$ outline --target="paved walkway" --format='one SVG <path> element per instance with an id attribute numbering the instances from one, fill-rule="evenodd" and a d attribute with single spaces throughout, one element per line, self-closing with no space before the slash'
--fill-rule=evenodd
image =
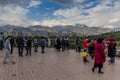
<path id="1" fill-rule="evenodd" d="M 17 54 L 17 49 L 14 50 L 14 54 L 13 58 L 16 63 L 17 64 L 12 64 L 10 63 L 6 64 L 2 64 L 3 58 L 3 52 L 0 52 L 0 80 L 120 80 L 120 60 L 118 59 L 117 59 L 115 64 L 113 65 L 109 65 L 107 62 L 105 63 L 103 71 L 104 71 L 104 74 L 99 74 L 98 75 L 97 70 L 94 74 L 91 70 L 91 69 L 93 65 L 93 61 L 91 59 L 89 63 L 83 63 L 82 61 L 82 57 L 80 53 L 77 53 L 73 50 L 71 50 L 63 52 L 58 52 L 52 48 L 48 48 L 50 49 L 47 49 L 45 54 L 41 54 L 39 50 L 38 54 L 33 52 L 32 56 L 25 56 L 22 58 L 18 57 Z"/>

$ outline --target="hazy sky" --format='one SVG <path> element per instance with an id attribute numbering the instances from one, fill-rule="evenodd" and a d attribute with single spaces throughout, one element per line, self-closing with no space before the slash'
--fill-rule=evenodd
<path id="1" fill-rule="evenodd" d="M 50 26 L 59 25 L 70 25 L 81 24 L 85 24 L 92 27 L 92 26 L 96 26 L 111 27 L 109 28 L 115 27 L 119 27 L 120 23 L 120 0 L 0 0 L 0 23 L 1 27 L 3 25 L 11 24 L 9 25 L 23 26 L 38 25 Z"/>

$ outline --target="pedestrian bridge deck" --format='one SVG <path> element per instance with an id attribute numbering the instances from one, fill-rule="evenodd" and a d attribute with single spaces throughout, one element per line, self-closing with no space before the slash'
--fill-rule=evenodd
<path id="1" fill-rule="evenodd" d="M 10 64 L 12 63 L 4 64 L 2 63 L 4 54 L 4 52 L 0 52 L 0 80 L 120 80 L 120 60 L 118 59 L 117 59 L 115 64 L 112 65 L 107 62 L 105 63 L 103 71 L 104 71 L 104 74 L 99 74 L 98 75 L 97 70 L 94 74 L 91 70 L 91 69 L 93 65 L 93 61 L 89 58 L 90 62 L 88 63 L 83 63 L 82 61 L 82 57 L 80 53 L 77 53 L 73 50 L 66 51 L 62 52 L 58 52 L 52 48 L 48 48 L 47 50 L 46 48 L 46 53 L 44 54 L 40 54 L 40 48 L 38 53 L 32 53 L 32 56 L 25 56 L 23 57 L 24 58 L 18 57 L 17 53 L 17 49 L 14 49 L 14 53 L 13 60 L 17 63 L 15 64 Z M 25 55 L 25 50 L 24 53 Z"/>

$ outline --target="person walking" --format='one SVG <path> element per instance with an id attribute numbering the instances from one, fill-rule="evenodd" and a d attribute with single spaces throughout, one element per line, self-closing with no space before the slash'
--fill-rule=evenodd
<path id="1" fill-rule="evenodd" d="M 4 59 L 3 64 L 4 64 L 8 63 L 6 61 L 8 57 L 10 61 L 14 64 L 16 63 L 12 60 L 11 48 L 10 39 L 11 41 L 11 36 L 9 35 L 6 40 L 4 44 L 5 50 L 6 55 Z"/>
<path id="2" fill-rule="evenodd" d="M 94 58 L 94 65 L 92 69 L 93 73 L 98 66 L 99 71 L 98 69 L 98 73 L 102 74 L 104 73 L 100 70 L 103 68 L 103 63 L 104 63 L 106 59 L 106 55 L 104 51 L 104 47 L 102 43 L 102 40 L 104 39 L 99 38 L 95 44 L 94 49 L 95 47 Z"/>
<path id="3" fill-rule="evenodd" d="M 23 51 L 24 45 L 24 41 L 23 37 L 19 36 L 16 40 L 16 41 L 18 48 L 18 52 L 20 57 L 23 57 Z"/>
<path id="4" fill-rule="evenodd" d="M 116 48 L 116 44 L 114 38 L 110 37 L 112 38 L 109 38 L 108 47 L 108 57 L 110 58 L 109 62 L 112 63 L 116 62 L 115 61 Z"/>
<path id="5" fill-rule="evenodd" d="M 46 43 L 44 37 L 42 36 L 40 40 L 41 51 L 42 49 L 41 53 L 45 53 L 44 48 L 45 50 Z"/>
<path id="6" fill-rule="evenodd" d="M 29 37 L 26 44 L 27 44 L 26 48 L 27 46 L 27 51 L 26 56 L 29 54 L 31 57 L 31 52 L 32 42 L 31 37 Z"/>

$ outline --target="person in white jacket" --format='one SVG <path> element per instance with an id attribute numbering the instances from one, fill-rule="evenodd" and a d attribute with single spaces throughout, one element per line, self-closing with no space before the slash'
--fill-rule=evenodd
<path id="1" fill-rule="evenodd" d="M 5 56 L 3 63 L 4 64 L 8 63 L 6 61 L 7 58 L 10 58 L 8 59 L 12 62 L 11 63 L 15 64 L 14 60 L 13 62 L 12 59 L 12 54 L 10 53 L 11 51 L 11 43 L 10 45 L 11 36 L 9 35 L 6 40 L 4 44 L 5 50 L 6 55 Z"/>

